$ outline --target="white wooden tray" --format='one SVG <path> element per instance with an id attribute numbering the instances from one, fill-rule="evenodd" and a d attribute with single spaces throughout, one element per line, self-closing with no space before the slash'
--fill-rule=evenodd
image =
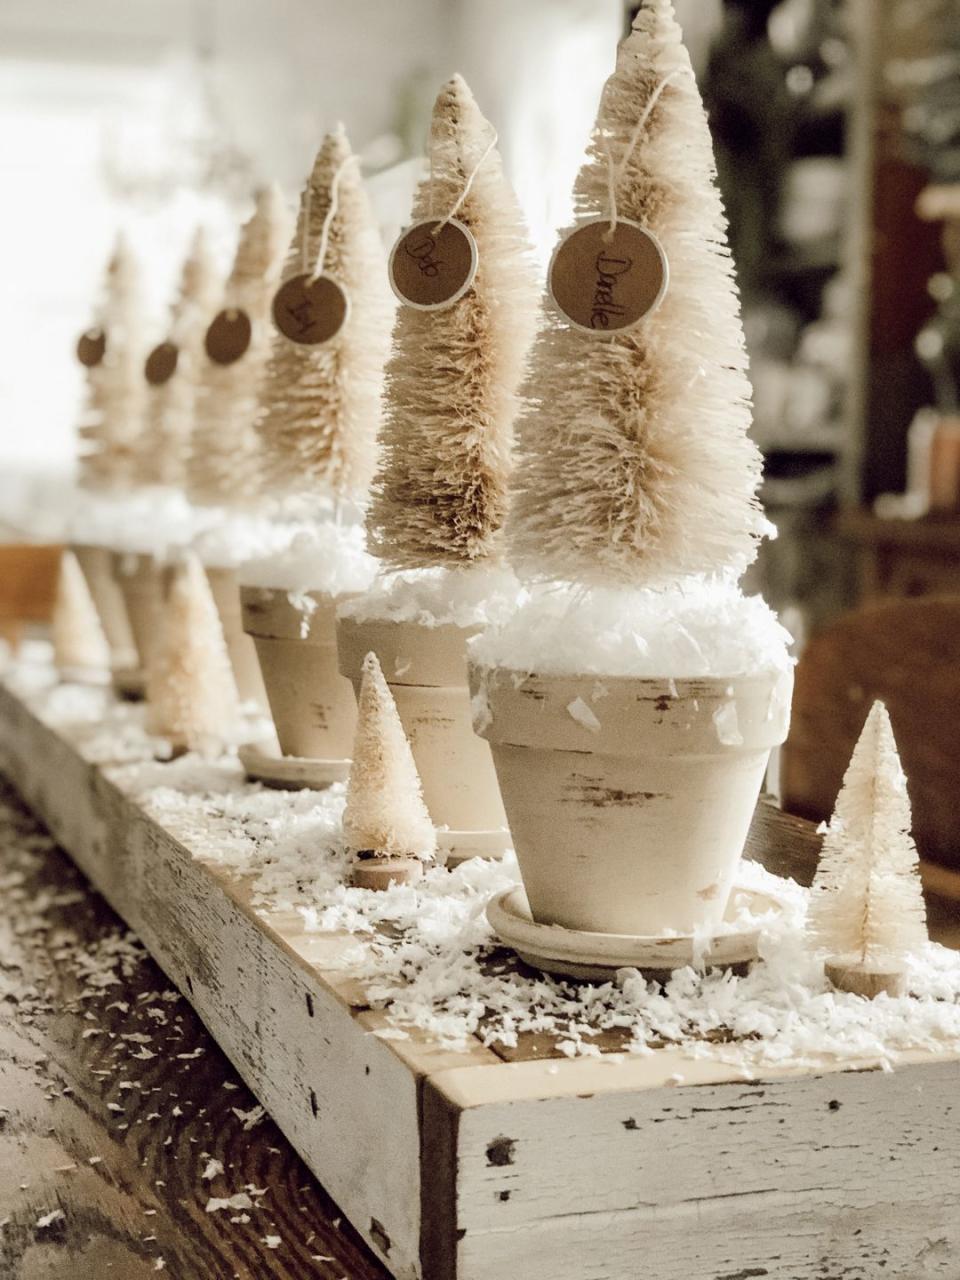
<path id="1" fill-rule="evenodd" d="M 399 1280 L 624 1280 L 647 1275 L 662 1280 L 816 1280 L 864 1277 L 903 1280 L 960 1276 L 960 1063 L 918 1055 L 897 1072 L 778 1070 L 751 1082 L 717 1061 L 687 1059 L 667 1049 L 621 1062 L 544 1058 L 544 1045 L 528 1042 L 506 1060 L 476 1042 L 466 1053 L 450 1053 L 426 1042 L 381 1040 L 382 1017 L 370 1010 L 356 981 L 327 967 L 342 940 L 303 934 L 294 918 L 256 916 L 244 881 L 201 862 L 6 688 L 0 687 L 0 766 L 196 1009 L 245 1080 L 374 1251 Z"/>

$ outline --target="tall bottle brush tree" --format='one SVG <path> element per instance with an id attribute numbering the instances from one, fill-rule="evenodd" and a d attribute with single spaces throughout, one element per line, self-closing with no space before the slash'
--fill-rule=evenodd
<path id="1" fill-rule="evenodd" d="M 194 500 L 209 505 L 240 506 L 258 495 L 263 484 L 260 472 L 260 444 L 255 427 L 260 383 L 269 357 L 272 330 L 270 311 L 291 226 L 280 188 L 274 185 L 259 190 L 253 215 L 242 227 L 233 265 L 225 287 L 222 308 L 246 313 L 251 324 L 250 344 L 239 358 L 225 365 L 206 358 L 197 400 L 195 426 L 188 469 L 188 491 Z"/>
<path id="2" fill-rule="evenodd" d="M 380 233 L 361 178 L 359 161 L 353 156 L 342 125 L 325 137 L 301 197 L 298 220 L 284 268 L 283 278 L 323 271 L 343 287 L 349 300 L 349 312 L 342 330 L 329 342 L 311 345 L 297 343 L 275 331 L 262 389 L 258 429 L 264 443 L 268 485 L 281 495 L 313 495 L 327 491 L 339 497 L 364 498 L 373 474 L 391 312 Z M 317 261 L 327 224 L 323 263 Z M 336 207 L 327 225 L 333 199 Z"/>
<path id="3" fill-rule="evenodd" d="M 135 483 L 138 439 L 143 426 L 146 391 L 142 367 L 147 345 L 144 330 L 144 304 L 141 267 L 125 235 L 117 238 L 108 266 L 102 299 L 95 315 L 95 324 L 105 335 L 105 349 L 101 361 L 87 368 L 87 398 L 78 429 L 79 440 L 78 481 L 85 490 L 118 491 Z"/>
<path id="4" fill-rule="evenodd" d="M 485 155 L 494 135 L 462 77 L 456 76 L 442 88 L 433 110 L 430 138 L 432 173 L 417 189 L 412 220 L 436 216 L 438 224 L 462 197 L 472 174 L 474 179 L 455 215 L 477 241 L 478 265 L 472 287 L 453 305 L 433 312 L 400 305 L 395 324 L 392 355 L 387 368 L 387 401 L 378 474 L 367 524 L 373 549 L 390 568 L 465 567 L 495 554 L 505 519 L 513 423 L 518 406 L 517 392 L 534 323 L 537 298 L 534 272 L 519 208 L 495 148 Z"/>
<path id="5" fill-rule="evenodd" d="M 195 234 L 181 272 L 178 293 L 171 310 L 170 328 L 166 340 L 177 349 L 174 373 L 159 385 L 149 388 L 146 424 L 140 447 L 140 472 L 144 483 L 181 488 L 185 483 L 199 382 L 205 365 L 204 339 L 207 328 L 218 307 L 223 288 L 223 282 L 208 235 L 201 227 Z"/>
<path id="6" fill-rule="evenodd" d="M 612 174 L 617 217 L 635 221 L 658 237 L 669 263 L 669 283 L 660 306 L 632 329 L 601 335 L 575 329 L 550 303 L 534 348 L 526 393 L 531 403 L 520 418 L 510 535 L 511 555 L 527 575 L 603 585 L 632 585 L 727 568 L 740 572 L 752 559 L 765 525 L 756 496 L 761 474 L 761 455 L 749 435 L 751 394 L 737 292 L 706 117 L 670 0 L 645 0 L 619 50 L 616 69 L 604 88 L 588 158 L 575 183 L 575 205 L 579 216 L 613 215 L 609 190 Z"/>
<path id="7" fill-rule="evenodd" d="M 848 766 L 824 842 L 812 890 L 808 916 L 808 927 L 813 943 L 827 955 L 827 972 L 836 985 L 864 994 L 902 991 L 905 957 L 923 949 L 928 939 L 917 852 L 910 833 L 911 811 L 904 777 L 888 713 L 882 702 L 874 703 Z"/>

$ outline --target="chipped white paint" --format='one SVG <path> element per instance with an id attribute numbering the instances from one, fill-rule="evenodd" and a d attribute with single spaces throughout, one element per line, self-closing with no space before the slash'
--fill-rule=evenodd
<path id="1" fill-rule="evenodd" d="M 250 910 L 248 886 L 228 870 L 205 865 L 140 810 L 73 746 L 0 687 L 0 765 L 195 1006 L 239 1071 L 371 1247 L 400 1280 L 632 1280 L 647 1275 L 669 1280 L 957 1280 L 960 1270 L 960 1063 L 915 1055 L 898 1072 L 773 1069 L 759 1082 L 722 1063 L 663 1050 L 642 1058 L 504 1063 L 478 1044 L 461 1055 L 415 1040 L 383 1040 L 384 1019 L 368 1010 L 355 981 L 328 968 L 349 939 L 305 934 L 293 912 L 261 919 Z"/>

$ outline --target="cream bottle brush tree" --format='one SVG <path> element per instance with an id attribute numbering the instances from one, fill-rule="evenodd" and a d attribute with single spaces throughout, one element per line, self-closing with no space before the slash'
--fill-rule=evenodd
<path id="1" fill-rule="evenodd" d="M 242 227 L 234 262 L 225 288 L 222 306 L 228 320 L 244 316 L 249 320 L 249 342 L 238 357 L 226 363 L 206 358 L 196 405 L 196 418 L 188 470 L 188 492 L 195 501 L 212 506 L 241 506 L 260 493 L 262 479 L 259 466 L 260 446 L 255 427 L 259 388 L 271 345 L 270 305 L 277 286 L 289 232 L 289 219 L 281 191 L 275 184 L 259 190 L 253 215 Z"/>
<path id="2" fill-rule="evenodd" d="M 517 391 L 537 310 L 535 277 L 517 201 L 502 172 L 499 154 L 491 142 L 493 132 L 461 76 L 454 76 L 441 90 L 433 110 L 430 138 L 431 175 L 419 186 L 412 215 L 415 221 L 436 216 L 439 224 L 452 210 L 477 242 L 478 262 L 473 284 L 457 302 L 441 310 L 420 310 L 401 304 L 394 327 L 393 350 L 387 369 L 387 397 L 379 467 L 367 524 L 372 547 L 389 568 L 466 567 L 496 554 L 506 511 L 512 428 L 518 405 Z"/>
<path id="3" fill-rule="evenodd" d="M 62 677 L 69 679 L 85 679 L 105 677 L 110 668 L 110 652 L 88 585 L 73 551 L 67 550 L 62 554 L 51 623 L 51 635 L 54 652 L 54 661 Z"/>
<path id="4" fill-rule="evenodd" d="M 173 488 L 182 488 L 185 483 L 199 382 L 205 364 L 204 339 L 207 327 L 216 312 L 223 290 L 223 282 L 208 234 L 200 227 L 195 234 L 182 268 L 177 296 L 172 306 L 169 332 L 165 341 L 167 359 L 173 368 L 162 381 L 149 387 L 146 423 L 140 450 L 141 458 L 140 469 L 143 482 Z"/>
<path id="5" fill-rule="evenodd" d="M 213 755 L 235 736 L 239 718 L 238 694 L 219 617 L 204 570 L 196 556 L 190 553 L 181 563 L 173 567 L 158 641 L 152 652 L 147 677 L 147 730 L 168 740 L 176 753 L 192 749 Z"/>
<path id="6" fill-rule="evenodd" d="M 551 304 L 534 348 L 526 393 L 531 403 L 520 419 L 510 527 L 510 554 L 522 572 L 533 576 L 607 585 L 634 585 L 686 574 L 732 568 L 739 573 L 754 558 L 757 541 L 766 527 L 756 499 L 762 457 L 749 435 L 751 393 L 737 291 L 706 117 L 670 0 L 646 0 L 619 50 L 617 65 L 603 92 L 588 158 L 575 183 L 577 215 L 632 220 L 654 234 L 667 256 L 669 281 L 660 306 L 630 330 L 600 334 L 580 331 Z"/>
<path id="7" fill-rule="evenodd" d="M 264 443 L 268 486 L 281 495 L 308 495 L 313 499 L 325 492 L 340 498 L 364 499 L 373 473 L 391 312 L 385 278 L 384 254 L 377 224 L 361 178 L 359 159 L 352 153 L 342 125 L 324 138 L 301 197 L 298 220 L 283 272 L 285 281 L 301 274 L 330 276 L 345 292 L 349 307 L 343 327 L 330 341 L 306 344 L 275 330 L 261 394 L 258 430 Z"/>
<path id="8" fill-rule="evenodd" d="M 136 479 L 136 449 L 143 422 L 146 392 L 142 366 L 147 344 L 144 333 L 144 304 L 141 267 L 125 235 L 118 235 L 107 270 L 103 296 L 95 318 L 95 333 L 102 334 L 102 358 L 87 366 L 87 400 L 78 429 L 79 440 L 78 481 L 82 489 L 115 492 L 131 485 Z"/>
<path id="9" fill-rule="evenodd" d="M 344 838 L 355 859 L 352 881 L 361 888 L 381 888 L 419 878 L 423 859 L 432 857 L 436 849 L 436 833 L 425 806 L 416 766 L 390 691 L 375 654 L 369 653 L 363 661 L 356 731 L 343 820 Z"/>
<path id="10" fill-rule="evenodd" d="M 928 941 L 917 851 L 910 834 L 911 810 L 904 777 L 888 713 L 883 702 L 873 704 L 848 767 L 824 841 L 809 905 L 808 928 L 813 944 L 827 955 L 826 972 L 836 987 L 866 995 L 899 994 L 904 990 L 906 957 L 923 949 Z"/>

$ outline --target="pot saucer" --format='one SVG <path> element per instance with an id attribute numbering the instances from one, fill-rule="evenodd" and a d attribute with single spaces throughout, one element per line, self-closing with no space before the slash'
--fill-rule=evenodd
<path id="1" fill-rule="evenodd" d="M 630 967 L 658 975 L 695 964 L 695 943 L 693 935 L 648 936 L 580 931 L 534 921 L 522 886 L 516 886 L 495 896 L 487 906 L 487 919 L 499 939 L 514 950 L 525 963 L 554 975 L 608 982 L 618 969 Z M 701 951 L 700 968 L 746 966 L 757 959 L 761 925 L 748 918 L 743 927 L 735 932 L 716 934 Z M 735 886 L 727 910 L 727 918 L 732 920 L 746 908 L 752 916 L 784 913 L 784 904 L 773 896 L 751 889 Z"/>
<path id="2" fill-rule="evenodd" d="M 475 857 L 499 861 L 513 844 L 508 828 L 500 828 L 484 830 L 461 830 L 438 828 L 436 833 L 437 839 L 437 861 L 449 868 L 453 868 Z"/>
<path id="3" fill-rule="evenodd" d="M 348 776 L 351 763 L 350 759 L 329 759 L 286 756 L 281 753 L 278 743 L 274 740 L 264 740 L 241 745 L 238 750 L 238 756 L 249 778 L 279 789 L 324 789 L 337 782 L 345 781 Z"/>

